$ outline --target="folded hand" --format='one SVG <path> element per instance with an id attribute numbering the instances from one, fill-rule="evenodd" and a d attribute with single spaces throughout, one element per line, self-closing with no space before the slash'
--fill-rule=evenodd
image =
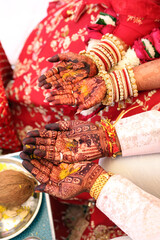
<path id="1" fill-rule="evenodd" d="M 104 81 L 100 76 L 96 76 L 91 78 L 87 78 L 76 83 L 71 83 L 70 85 L 66 85 L 58 89 L 52 91 L 46 95 L 46 99 L 50 104 L 51 105 L 61 104 L 72 105 L 77 105 L 78 107 L 77 113 L 81 112 L 83 110 L 88 109 L 100 103 L 105 98 L 106 92 L 106 86 Z"/>
<path id="2" fill-rule="evenodd" d="M 35 130 L 27 133 L 27 137 L 23 141 L 24 146 L 23 151 L 21 154 L 21 158 L 25 160 L 31 161 L 33 158 L 38 159 L 44 159 L 49 161 L 55 164 L 58 164 L 62 162 L 68 163 L 72 163 L 97 159 L 104 156 L 108 155 L 109 151 L 109 147 L 106 138 L 105 133 L 102 128 L 97 127 L 95 124 L 88 122 L 77 120 L 70 121 L 60 121 L 56 123 L 46 125 L 46 129 L 39 130 Z"/>
<path id="3" fill-rule="evenodd" d="M 84 162 L 72 164 L 67 164 L 61 163 L 60 165 L 56 166 L 46 160 L 42 159 L 38 161 L 34 159 L 30 161 L 23 161 L 22 164 L 41 184 L 35 188 L 35 191 L 45 192 L 55 197 L 63 199 L 70 199 L 83 192 L 89 192 L 92 186 L 99 175 L 105 172 L 100 166 L 91 162 Z"/>
<path id="4" fill-rule="evenodd" d="M 60 62 L 57 65 L 49 70 L 41 76 L 40 76 L 38 80 L 39 82 L 39 87 L 43 87 L 47 89 L 52 88 L 60 89 L 66 85 L 73 83 L 75 83 L 85 78 L 91 77 L 96 75 L 97 73 L 97 68 L 95 64 L 91 59 L 84 55 L 77 54 L 70 52 L 66 53 L 58 54 L 48 59 L 48 61 L 53 62 Z"/>

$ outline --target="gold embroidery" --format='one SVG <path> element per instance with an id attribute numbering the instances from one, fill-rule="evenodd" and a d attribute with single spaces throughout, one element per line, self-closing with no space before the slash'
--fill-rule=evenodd
<path id="1" fill-rule="evenodd" d="M 154 21 L 156 22 L 160 22 L 160 19 L 155 19 Z"/>
<path id="2" fill-rule="evenodd" d="M 143 20 L 145 19 L 143 18 L 142 18 L 134 16 L 128 15 L 127 21 L 133 21 L 133 23 L 137 23 L 137 24 L 141 25 Z"/>

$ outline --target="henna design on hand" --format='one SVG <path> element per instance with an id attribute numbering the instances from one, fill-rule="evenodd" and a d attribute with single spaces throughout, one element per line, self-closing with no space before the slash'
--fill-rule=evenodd
<path id="1" fill-rule="evenodd" d="M 57 166 L 54 165 L 46 160 L 41 160 L 39 161 L 34 159 L 29 162 L 25 160 L 22 163 L 25 168 L 42 184 L 38 185 L 35 190 L 38 191 L 45 192 L 55 197 L 56 197 L 64 199 L 68 199 L 72 198 L 81 193 L 85 191 L 89 192 L 95 181 L 102 173 L 106 173 L 103 168 L 97 164 L 95 164 L 91 162 L 84 162 L 72 164 L 63 164 L 63 163 Z M 65 168 L 66 172 L 68 169 L 68 174 L 62 178 L 61 179 L 61 174 L 64 168 Z"/>
<path id="2" fill-rule="evenodd" d="M 50 161 L 55 164 L 58 164 L 62 162 L 71 163 L 76 162 L 93 160 L 108 155 L 109 151 L 109 147 L 106 139 L 105 132 L 100 128 L 95 125 L 95 124 L 78 120 L 74 120 L 70 121 L 60 121 L 56 123 L 46 125 L 46 129 L 39 131 L 35 130 L 28 133 L 26 138 L 24 138 L 23 143 L 24 144 L 23 148 L 22 159 L 30 161 L 33 159 L 44 159 Z"/>
<path id="3" fill-rule="evenodd" d="M 106 86 L 104 80 L 99 76 L 94 76 L 96 77 L 84 79 L 74 84 L 75 83 L 70 83 L 70 85 L 66 85 L 58 89 L 58 88 L 52 91 L 46 95 L 46 99 L 50 104 L 51 105 L 61 104 L 72 105 L 78 105 L 78 113 L 85 109 L 88 109 L 100 103 L 104 98 L 106 94 Z"/>
<path id="4" fill-rule="evenodd" d="M 97 68 L 95 64 L 91 59 L 86 56 L 77 54 L 70 52 L 66 53 L 58 54 L 48 59 L 48 61 L 56 63 L 57 62 L 59 62 L 56 66 L 48 70 L 46 73 L 39 77 L 38 82 L 39 80 L 39 87 L 43 87 L 47 89 L 52 87 L 55 88 L 62 88 L 67 84 L 75 83 L 85 78 L 95 76 L 97 73 Z"/>

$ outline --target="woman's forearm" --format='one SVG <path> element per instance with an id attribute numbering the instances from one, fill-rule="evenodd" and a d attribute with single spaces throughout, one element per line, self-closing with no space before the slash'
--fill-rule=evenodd
<path id="1" fill-rule="evenodd" d="M 138 91 L 149 90 L 156 89 L 160 88 L 160 59 L 158 59 L 140 65 L 135 67 L 134 69 L 134 73 L 138 90 Z"/>

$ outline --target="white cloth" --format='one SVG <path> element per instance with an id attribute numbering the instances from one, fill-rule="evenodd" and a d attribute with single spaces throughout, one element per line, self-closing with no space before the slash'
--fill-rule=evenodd
<path id="1" fill-rule="evenodd" d="M 113 175 L 108 181 L 103 188 L 97 200 L 96 205 L 103 213 L 107 216 L 128 235 L 131 239 L 136 240 L 141 240 L 139 239 L 148 240 L 160 240 L 160 199 L 157 198 L 145 192 L 141 189 L 132 183 L 128 180 L 124 178 L 119 175 Z"/>
<path id="2" fill-rule="evenodd" d="M 17 60 L 20 53 L 27 38 L 35 26 L 45 17 L 47 13 L 47 9 L 49 0 L 0 0 L 0 40 L 2 44 L 8 58 L 11 64 L 14 65 Z"/>
<path id="3" fill-rule="evenodd" d="M 122 156 L 143 155 L 141 154 L 159 153 L 160 151 L 160 112 L 155 110 L 150 111 L 138 114 L 135 115 L 130 117 L 124 118 L 118 121 L 115 127 L 120 143 L 122 151 Z"/>
<path id="4" fill-rule="evenodd" d="M 99 164 L 107 171 L 114 172 L 112 173 L 118 174 L 126 178 L 144 190 L 153 195 L 159 198 L 160 198 L 160 154 L 156 153 L 158 154 L 152 154 L 136 156 L 132 156 L 126 157 L 118 156 L 114 159 L 105 157 L 100 159 Z"/>
<path id="5" fill-rule="evenodd" d="M 113 238 L 112 240 L 132 240 L 132 239 L 126 236 L 122 237 Z"/>

